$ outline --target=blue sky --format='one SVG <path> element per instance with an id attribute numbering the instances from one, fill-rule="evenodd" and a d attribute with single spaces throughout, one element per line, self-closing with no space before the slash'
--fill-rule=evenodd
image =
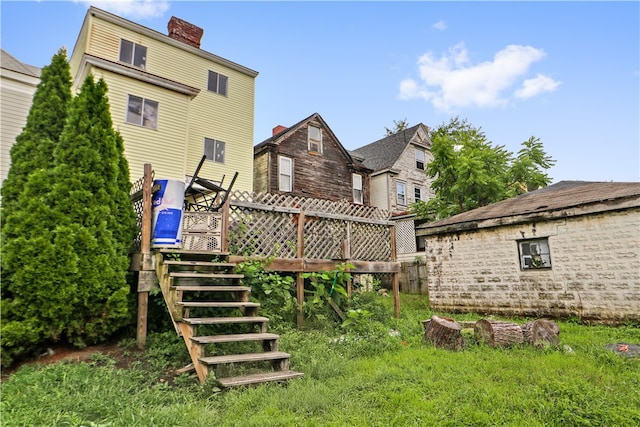
<path id="1" fill-rule="evenodd" d="M 399 120 L 435 127 L 457 116 L 482 129 L 493 144 L 503 145 L 514 154 L 531 135 L 539 138 L 557 163 L 549 172 L 554 182 L 562 180 L 609 181 L 640 181 L 640 2 L 453 2 L 348 2 L 334 1 L 318 2 L 110 1 L 1 1 L 1 47 L 24 63 L 41 67 L 48 64 L 53 54 L 63 45 L 72 51 L 88 5 L 94 5 L 166 34 L 168 20 L 174 15 L 205 29 L 201 48 L 260 72 L 256 81 L 255 144 L 267 139 L 276 125 L 290 126 L 317 111 L 347 149 L 354 149 L 379 139 Z"/>

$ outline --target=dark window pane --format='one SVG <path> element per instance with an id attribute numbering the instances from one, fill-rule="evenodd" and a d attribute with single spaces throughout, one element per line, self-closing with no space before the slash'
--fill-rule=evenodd
<path id="1" fill-rule="evenodd" d="M 136 44 L 135 47 L 135 53 L 133 61 L 133 65 L 144 69 L 146 65 L 146 59 L 147 47 Z"/>
<path id="2" fill-rule="evenodd" d="M 157 128 L 158 110 L 158 102 L 149 100 L 144 100 L 143 122 L 143 126 L 155 129 Z"/>
<path id="3" fill-rule="evenodd" d="M 224 163 L 225 155 L 225 143 L 221 141 L 215 141 L 215 162 L 222 163 Z"/>
<path id="4" fill-rule="evenodd" d="M 208 90 L 210 91 L 217 92 L 218 88 L 218 74 L 212 71 L 209 71 L 208 86 Z"/>
<path id="5" fill-rule="evenodd" d="M 226 76 L 220 75 L 219 74 L 218 81 L 218 93 L 225 96 L 227 95 L 227 82 L 228 78 Z"/>
<path id="6" fill-rule="evenodd" d="M 208 160 L 213 160 L 214 158 L 214 146 L 215 148 L 214 140 L 207 138 L 205 138 L 204 143 L 204 154 Z"/>
<path id="7" fill-rule="evenodd" d="M 143 102 L 142 98 L 130 95 L 129 96 L 127 112 L 127 119 L 126 117 L 127 122 L 135 124 L 141 124 L 142 116 L 142 106 Z"/>
<path id="8" fill-rule="evenodd" d="M 121 42 L 120 51 L 120 55 L 119 60 L 123 62 L 125 62 L 131 64 L 132 60 L 133 52 L 133 43 L 129 41 L 122 39 Z"/>

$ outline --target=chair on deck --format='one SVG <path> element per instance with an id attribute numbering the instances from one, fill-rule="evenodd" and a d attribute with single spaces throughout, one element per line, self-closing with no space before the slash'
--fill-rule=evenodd
<path id="1" fill-rule="evenodd" d="M 217 212 L 224 205 L 237 178 L 238 172 L 236 171 L 227 189 L 223 187 L 225 176 L 218 182 L 197 176 L 206 158 L 204 154 L 197 167 L 195 172 L 185 190 L 185 203 L 184 207 L 185 211 L 210 211 Z"/>

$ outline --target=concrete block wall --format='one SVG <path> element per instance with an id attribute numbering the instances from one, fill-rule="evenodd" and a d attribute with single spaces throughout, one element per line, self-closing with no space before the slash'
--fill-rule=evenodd
<path id="1" fill-rule="evenodd" d="M 514 315 L 563 317 L 574 316 L 582 319 L 613 323 L 629 320 L 640 320 L 640 209 L 630 209 L 626 211 L 602 213 L 541 222 L 512 225 L 426 237 L 427 278 L 431 308 L 444 311 L 465 311 Z M 548 237 L 552 265 L 550 269 L 520 270 L 518 240 L 527 239 Z"/>

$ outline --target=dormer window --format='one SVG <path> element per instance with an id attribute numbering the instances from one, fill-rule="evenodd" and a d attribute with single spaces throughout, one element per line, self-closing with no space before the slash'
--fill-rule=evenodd
<path id="1" fill-rule="evenodd" d="M 416 168 L 420 170 L 424 170 L 425 168 L 425 153 L 424 151 L 419 149 L 415 149 L 415 154 Z"/>
<path id="2" fill-rule="evenodd" d="M 147 48 L 139 44 L 123 39 L 121 39 L 119 60 L 121 61 L 139 68 L 146 69 L 146 64 Z"/>
<path id="3" fill-rule="evenodd" d="M 322 132 L 320 127 L 310 124 L 308 127 L 308 148 L 309 152 L 315 153 L 322 154 Z"/>

